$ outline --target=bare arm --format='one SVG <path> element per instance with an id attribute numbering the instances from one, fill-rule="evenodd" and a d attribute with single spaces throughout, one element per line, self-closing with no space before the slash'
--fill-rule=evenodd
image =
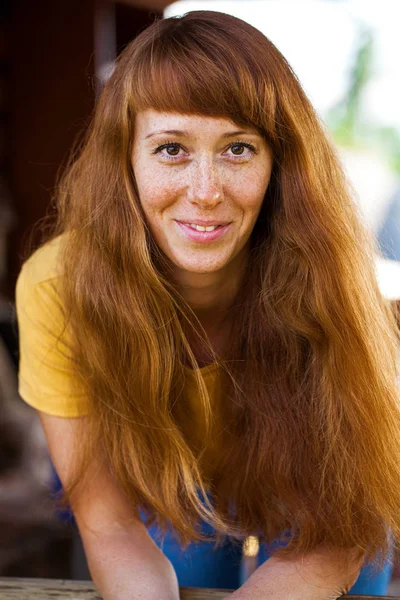
<path id="1" fill-rule="evenodd" d="M 136 509 L 129 504 L 121 490 L 117 486 L 105 465 L 101 464 L 94 458 L 90 480 L 79 498 L 79 502 L 72 506 L 74 514 L 82 539 L 91 575 L 95 584 L 105 600 L 179 600 L 179 590 L 177 578 L 172 565 L 148 534 L 146 527 L 137 515 Z M 64 486 L 68 480 L 71 456 L 76 436 L 78 419 L 61 418 L 40 413 L 51 457 L 58 474 Z M 136 517 L 130 525 L 125 524 L 131 517 Z"/>
<path id="2" fill-rule="evenodd" d="M 82 538 L 88 562 L 89 569 L 95 584 L 101 593 L 104 600 L 134 600 L 138 599 L 149 600 L 179 600 L 179 587 L 173 566 L 147 534 L 134 529 L 124 529 L 119 532 L 114 532 L 108 535 L 103 535 L 98 538 L 86 535 Z"/>
<path id="3" fill-rule="evenodd" d="M 285 562 L 277 557 L 272 557 L 263 563 L 239 589 L 228 597 L 233 600 L 265 600 L 269 598 L 276 600 L 335 600 L 348 592 L 357 579 L 363 562 L 356 551 L 344 551 L 341 561 L 338 552 L 321 547 L 320 549 L 308 554 L 301 558 Z"/>

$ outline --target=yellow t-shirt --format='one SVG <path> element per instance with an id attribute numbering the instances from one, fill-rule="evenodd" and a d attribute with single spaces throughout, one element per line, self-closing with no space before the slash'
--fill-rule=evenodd
<path id="1" fill-rule="evenodd" d="M 78 378 L 69 344 L 69 334 L 65 324 L 59 290 L 62 275 L 59 270 L 60 263 L 58 256 L 63 236 L 59 236 L 36 251 L 23 265 L 18 278 L 16 288 L 16 307 L 19 331 L 19 345 L 20 357 L 18 378 L 19 384 L 19 393 L 23 400 L 33 407 L 45 413 L 62 417 L 78 417 L 88 413 L 87 399 Z M 215 414 L 218 415 L 221 382 L 216 365 L 210 365 L 199 369 L 207 387 Z M 218 454 L 217 435 L 215 441 L 204 456 L 202 466 L 205 477 L 210 477 Z M 187 369 L 188 385 L 188 400 L 194 410 L 187 413 L 196 414 L 197 398 L 195 387 L 191 383 L 194 379 L 193 372 Z M 199 431 L 195 421 L 189 421 L 186 430 L 193 439 L 198 439 Z"/>

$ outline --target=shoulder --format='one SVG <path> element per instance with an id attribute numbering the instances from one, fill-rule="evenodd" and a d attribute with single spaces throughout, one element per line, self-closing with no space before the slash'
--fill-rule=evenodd
<path id="1" fill-rule="evenodd" d="M 17 279 L 16 286 L 16 300 L 17 312 L 21 313 L 21 310 L 45 312 L 47 307 L 52 309 L 56 303 L 61 309 L 60 293 L 62 274 L 62 251 L 63 243 L 67 240 L 65 233 L 54 238 L 37 249 L 23 264 Z"/>
<path id="2" fill-rule="evenodd" d="M 61 255 L 62 245 L 66 238 L 66 234 L 62 234 L 46 243 L 39 248 L 23 263 L 18 279 L 19 280 L 29 281 L 30 285 L 37 285 L 47 281 L 56 279 L 62 275 Z"/>
<path id="3" fill-rule="evenodd" d="M 63 315 L 63 310 L 60 291 L 61 285 L 62 268 L 61 253 L 62 245 L 65 239 L 65 233 L 51 240 L 36 250 L 23 264 L 17 279 L 15 293 L 16 310 L 19 323 L 25 330 L 41 323 L 47 327 L 51 326 L 54 330 L 62 327 Z"/>
<path id="4" fill-rule="evenodd" d="M 24 262 L 17 281 L 16 294 L 16 311 L 18 327 L 20 356 L 18 377 L 19 381 L 19 394 L 30 406 L 49 414 L 65 417 L 80 416 L 87 413 L 86 391 L 83 387 L 75 361 L 70 328 L 65 319 L 64 308 L 60 292 L 60 286 L 62 279 L 62 257 L 61 252 L 64 236 L 59 236 L 39 248 Z"/>

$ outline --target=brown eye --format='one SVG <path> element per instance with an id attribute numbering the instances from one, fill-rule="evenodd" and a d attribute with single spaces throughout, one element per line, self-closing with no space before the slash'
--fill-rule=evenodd
<path id="1" fill-rule="evenodd" d="M 243 154 L 244 148 L 245 147 L 241 144 L 235 144 L 231 146 L 232 153 L 236 155 L 240 155 Z"/>
<path id="2" fill-rule="evenodd" d="M 180 143 L 167 141 L 165 143 L 153 149 L 152 152 L 153 155 L 160 155 L 164 161 L 167 160 L 173 161 L 176 158 L 182 159 L 185 155 L 180 152 L 184 150 Z"/>
<path id="3" fill-rule="evenodd" d="M 174 156 L 178 155 L 180 149 L 179 146 L 175 145 L 167 145 L 169 146 L 165 146 L 165 148 L 168 154 L 172 156 Z"/>

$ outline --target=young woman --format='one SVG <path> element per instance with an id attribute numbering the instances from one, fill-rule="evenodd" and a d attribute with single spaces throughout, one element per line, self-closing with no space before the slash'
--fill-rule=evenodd
<path id="1" fill-rule="evenodd" d="M 239 19 L 216 12 L 202 11 L 155 22 L 125 49 L 101 96 L 83 146 L 59 184 L 57 220 L 43 244 L 24 263 L 17 283 L 17 306 L 20 335 L 20 395 L 39 410 L 53 460 L 80 529 L 91 573 L 104 598 L 178 598 L 178 585 L 236 588 L 240 545 L 245 536 L 259 536 L 264 562 L 232 596 L 237 599 L 328 600 L 350 590 L 362 567 L 390 565 L 391 550 L 400 533 L 400 419 L 397 378 L 399 336 L 393 312 L 379 290 L 374 269 L 375 243 L 363 224 L 331 142 L 286 60 L 264 35 Z M 200 562 L 204 567 L 199 581 L 194 575 Z M 232 565 L 222 577 L 214 571 Z"/>

